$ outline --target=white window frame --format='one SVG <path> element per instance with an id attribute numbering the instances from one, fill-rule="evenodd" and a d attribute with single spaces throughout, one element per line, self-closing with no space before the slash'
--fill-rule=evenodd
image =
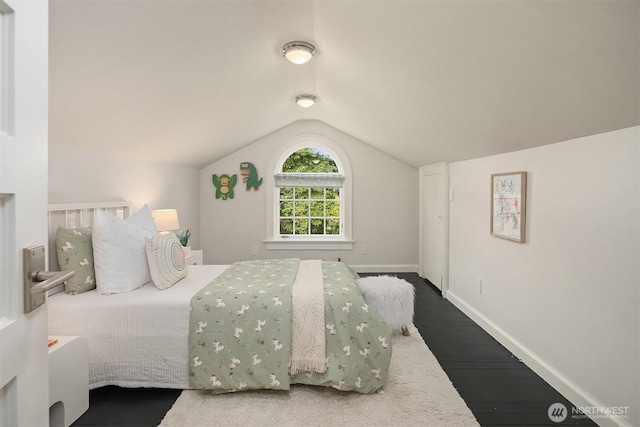
<path id="1" fill-rule="evenodd" d="M 298 136 L 281 145 L 270 158 L 265 179 L 267 195 L 266 218 L 266 229 L 267 235 L 264 242 L 267 250 L 349 250 L 353 249 L 352 230 L 352 178 L 351 167 L 343 150 L 335 143 L 329 139 L 318 135 L 308 134 Z M 274 176 L 282 170 L 282 166 L 289 156 L 302 148 L 318 148 L 328 153 L 336 164 L 340 173 L 344 175 L 344 181 L 341 190 L 341 234 L 336 236 L 318 235 L 291 236 L 281 237 L 279 233 L 279 217 L 278 188 L 276 188 Z"/>

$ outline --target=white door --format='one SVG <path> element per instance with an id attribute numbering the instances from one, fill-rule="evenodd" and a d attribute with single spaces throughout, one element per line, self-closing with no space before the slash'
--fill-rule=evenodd
<path id="1" fill-rule="evenodd" d="M 421 271 L 423 276 L 439 289 L 442 289 L 442 277 L 444 230 L 444 174 L 431 174 L 422 176 L 422 193 L 421 197 L 422 209 L 422 234 L 420 237 L 422 248 Z"/>
<path id="2" fill-rule="evenodd" d="M 26 426 L 31 427 L 48 426 L 48 406 L 47 317 L 46 304 L 28 314 L 24 314 L 22 276 L 23 248 L 47 242 L 46 219 L 47 200 L 48 64 L 48 5 L 46 1 L 0 0 L 0 427 Z"/>

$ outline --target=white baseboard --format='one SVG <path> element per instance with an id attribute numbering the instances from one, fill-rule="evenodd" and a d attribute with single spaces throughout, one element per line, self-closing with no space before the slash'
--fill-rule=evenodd
<path id="1" fill-rule="evenodd" d="M 594 407 L 602 408 L 606 406 L 568 379 L 544 360 L 516 339 L 456 295 L 453 291 L 449 290 L 445 296 L 448 300 L 499 342 L 520 360 L 567 399 L 577 407 L 587 408 Z M 632 427 L 627 420 L 619 418 L 600 418 L 594 421 L 601 427 Z"/>
<path id="2" fill-rule="evenodd" d="M 350 267 L 359 273 L 418 273 L 418 265 L 350 265 Z"/>

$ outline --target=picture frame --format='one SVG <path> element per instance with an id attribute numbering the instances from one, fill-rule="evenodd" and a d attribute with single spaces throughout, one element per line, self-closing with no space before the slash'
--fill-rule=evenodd
<path id="1" fill-rule="evenodd" d="M 490 235 L 521 243 L 525 243 L 526 219 L 526 200 L 527 172 L 519 171 L 520 172 L 499 173 L 491 175 L 491 202 Z"/>

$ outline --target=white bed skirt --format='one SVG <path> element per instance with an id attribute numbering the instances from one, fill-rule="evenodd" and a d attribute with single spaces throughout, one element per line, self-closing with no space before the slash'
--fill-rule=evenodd
<path id="1" fill-rule="evenodd" d="M 192 265 L 186 278 L 167 290 L 159 291 L 151 282 L 133 292 L 111 295 L 100 295 L 95 291 L 77 295 L 59 293 L 48 298 L 49 335 L 66 336 L 81 336 L 87 338 L 89 349 L 89 385 L 91 389 L 107 385 L 115 385 L 123 387 L 144 387 L 190 389 L 188 378 L 188 330 L 191 297 L 226 269 L 227 265 Z"/>

